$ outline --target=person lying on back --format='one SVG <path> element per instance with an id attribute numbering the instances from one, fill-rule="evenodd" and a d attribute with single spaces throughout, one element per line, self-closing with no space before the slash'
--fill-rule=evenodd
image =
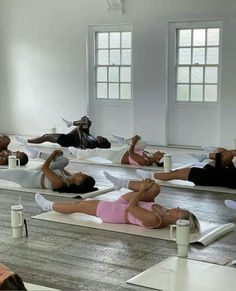
<path id="1" fill-rule="evenodd" d="M 20 165 L 22 166 L 27 164 L 28 162 L 28 157 L 25 152 L 16 151 L 14 152 L 8 149 L 9 143 L 10 145 L 11 139 L 6 135 L 0 135 L 0 165 L 8 165 L 8 157 L 11 155 L 13 155 L 20 160 Z"/>
<path id="2" fill-rule="evenodd" d="M 76 126 L 74 129 L 67 134 L 57 133 L 45 134 L 40 137 L 29 139 L 24 138 L 20 136 L 16 136 L 17 141 L 22 142 L 25 146 L 27 143 L 40 144 L 46 142 L 56 143 L 63 147 L 67 147 L 72 146 L 78 148 L 84 149 L 103 148 L 110 148 L 111 146 L 110 142 L 104 137 L 100 136 L 95 137 L 91 134 L 89 130 L 92 123 L 88 116 L 83 116 L 80 120 L 71 122 L 63 118 L 63 120 L 67 125 L 69 127 L 73 125 Z"/>

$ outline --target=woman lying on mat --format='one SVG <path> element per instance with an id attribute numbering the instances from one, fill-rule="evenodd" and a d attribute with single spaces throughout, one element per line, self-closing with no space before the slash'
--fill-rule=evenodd
<path id="1" fill-rule="evenodd" d="M 8 165 L 8 157 L 11 155 L 15 155 L 20 161 L 20 165 L 22 166 L 27 164 L 28 162 L 28 157 L 24 152 L 16 151 L 14 152 L 8 149 L 8 147 L 11 141 L 8 135 L 0 135 L 0 165 Z"/>
<path id="2" fill-rule="evenodd" d="M 148 166 L 154 163 L 160 166 L 159 162 L 165 153 L 158 151 L 154 153 L 149 153 L 143 150 L 141 143 L 137 143 L 142 139 L 136 134 L 132 139 L 131 145 L 125 145 L 119 148 L 113 149 L 100 149 L 98 148 L 90 150 L 81 150 L 73 147 L 69 147 L 68 150 L 75 156 L 79 159 L 83 159 L 85 160 L 89 159 L 93 157 L 100 157 L 110 161 L 113 163 L 123 164 L 140 165 Z"/>
<path id="3" fill-rule="evenodd" d="M 236 150 L 227 150 L 223 148 L 218 148 L 216 152 L 212 153 L 194 154 L 195 158 L 197 158 L 199 162 L 203 161 L 205 159 L 211 159 L 214 161 L 211 161 L 202 168 L 193 167 L 191 168 L 184 168 L 170 172 L 166 173 L 162 173 L 158 172 L 154 173 L 146 171 L 140 170 L 136 170 L 137 174 L 143 178 L 148 178 L 160 180 L 167 181 L 175 179 L 186 180 L 190 181 L 197 185 L 206 186 L 221 186 L 236 189 L 236 169 L 232 161 L 236 154 Z"/>
<path id="4" fill-rule="evenodd" d="M 56 133 L 46 134 L 40 137 L 30 139 L 26 139 L 20 136 L 16 136 L 17 141 L 26 145 L 27 143 L 40 144 L 46 142 L 57 143 L 63 147 L 68 147 L 70 146 L 83 148 L 83 149 L 87 148 L 92 149 L 97 147 L 100 148 L 110 148 L 111 146 L 110 142 L 105 138 L 101 136 L 94 137 L 94 136 L 90 134 L 89 129 L 91 125 L 91 120 L 87 116 L 83 116 L 80 120 L 71 122 L 63 118 L 63 120 L 69 128 L 72 124 L 77 127 L 67 134 Z"/>
<path id="5" fill-rule="evenodd" d="M 94 186 L 95 185 L 95 181 L 92 177 L 80 172 L 73 174 L 71 174 L 64 169 L 68 165 L 69 161 L 68 158 L 64 157 L 62 150 L 55 150 L 49 155 L 45 153 L 40 152 L 33 148 L 27 147 L 27 148 L 30 153 L 32 158 L 40 158 L 45 160 L 43 166 L 37 169 L 32 169 L 28 170 L 24 169 L 0 169 L 0 179 L 10 181 L 17 183 L 23 187 L 28 188 L 37 188 L 50 189 L 61 192 L 76 193 L 85 193 L 97 190 Z"/>
<path id="6" fill-rule="evenodd" d="M 28 157 L 26 153 L 18 151 L 13 152 L 13 151 L 8 150 L 4 150 L 0 152 L 0 165 L 8 165 L 8 157 L 12 155 L 13 155 L 20 160 L 20 166 L 23 166 L 27 164 L 28 162 Z"/>
<path id="7" fill-rule="evenodd" d="M 187 210 L 178 208 L 168 209 L 156 203 L 154 198 L 160 193 L 160 186 L 150 179 L 145 179 L 142 181 L 131 181 L 114 177 L 106 173 L 104 173 L 106 177 L 112 178 L 113 182 L 117 187 L 125 187 L 133 191 L 123 195 L 118 200 L 114 201 L 90 200 L 75 202 L 70 202 L 66 203 L 62 202 L 52 202 L 46 199 L 40 194 L 36 192 L 35 199 L 42 210 L 46 211 L 53 210 L 60 213 L 66 214 L 79 213 L 83 213 L 100 218 L 103 222 L 119 224 L 130 224 L 137 225 L 148 228 L 161 228 L 169 225 L 175 223 L 177 219 L 188 219 L 190 222 L 190 230 L 194 232 L 199 230 L 199 223 L 194 214 Z"/>
<path id="8" fill-rule="evenodd" d="M 23 282 L 19 275 L 13 272 L 8 268 L 4 265 L 0 263 L 0 290 L 27 290 L 25 287 Z"/>
<path id="9" fill-rule="evenodd" d="M 133 141 L 133 137 L 126 138 L 121 136 L 116 136 L 118 135 L 111 134 L 112 136 L 119 144 L 128 145 L 130 146 L 131 145 Z M 135 137 L 139 138 L 138 139 L 135 145 L 135 150 L 143 150 L 147 147 L 148 143 L 139 136 L 137 134 Z"/>
<path id="10" fill-rule="evenodd" d="M 0 135 L 0 151 L 7 150 L 9 145 L 11 141 L 10 137 L 6 135 Z"/>

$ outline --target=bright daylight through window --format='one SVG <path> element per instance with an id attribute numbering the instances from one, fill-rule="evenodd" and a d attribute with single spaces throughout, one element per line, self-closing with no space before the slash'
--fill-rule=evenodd
<path id="1" fill-rule="evenodd" d="M 177 29 L 176 32 L 176 100 L 183 102 L 217 102 L 218 98 L 219 60 L 220 32 L 220 28 L 198 28 L 194 29 Z"/>
<path id="2" fill-rule="evenodd" d="M 96 66 L 96 95 L 97 99 L 131 100 L 131 35 L 130 31 L 120 32 L 96 32 L 96 58 L 95 62 Z"/>

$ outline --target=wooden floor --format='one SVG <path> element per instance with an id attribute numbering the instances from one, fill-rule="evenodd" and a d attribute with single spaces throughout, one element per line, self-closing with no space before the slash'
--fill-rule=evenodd
<path id="1" fill-rule="evenodd" d="M 31 216 L 41 212 L 34 201 L 34 194 L 21 192 L 21 199 L 28 224 L 29 237 L 13 241 L 10 223 L 10 206 L 18 203 L 19 192 L 4 190 L 0 190 L 0 261 L 8 266 L 21 275 L 25 282 L 66 290 L 146 290 L 148 289 L 125 284 L 127 280 L 155 264 L 168 257 L 176 254 L 176 246 L 174 242 L 138 236 L 55 223 L 32 219 Z M 236 212 L 227 209 L 223 204 L 224 199 L 236 199 L 236 195 L 230 194 L 186 190 L 163 187 L 157 201 L 168 207 L 180 206 L 191 209 L 201 220 L 226 223 L 232 222 L 236 223 Z M 236 231 L 235 231 L 204 248 L 196 245 L 190 247 L 190 256 L 200 255 L 205 259 L 223 258 L 228 257 L 236 260 Z M 105 168 L 113 174 L 122 177 L 136 178 L 135 169 L 107 167 L 102 166 L 73 164 L 74 168 L 89 173 L 97 179 L 99 185 L 111 186 L 110 182 L 104 179 L 102 172 Z M 55 201 L 57 197 L 47 196 L 47 198 Z M 62 197 L 60 200 L 67 201 Z"/>

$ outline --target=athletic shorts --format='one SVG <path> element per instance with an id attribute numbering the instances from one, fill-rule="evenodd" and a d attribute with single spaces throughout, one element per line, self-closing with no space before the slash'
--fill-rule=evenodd
<path id="1" fill-rule="evenodd" d="M 236 169 L 231 164 L 230 167 L 229 167 L 218 170 L 214 167 L 208 164 L 203 168 L 194 168 L 196 167 L 191 168 L 189 175 L 188 180 L 196 184 L 196 185 L 207 186 L 221 186 L 229 188 L 236 189 Z"/>
<path id="2" fill-rule="evenodd" d="M 219 176 L 215 168 L 210 165 L 207 164 L 204 168 L 199 168 L 195 167 L 191 168 L 188 178 L 188 180 L 192 182 L 197 185 L 206 186 L 220 186 Z"/>
<path id="3" fill-rule="evenodd" d="M 79 136 L 75 135 L 65 134 L 61 134 L 58 139 L 57 142 L 57 143 L 63 147 L 70 147 L 68 146 L 79 147 L 80 145 L 80 140 Z"/>
<path id="4" fill-rule="evenodd" d="M 103 222 L 110 223 L 121 224 L 125 224 L 124 216 L 128 203 L 123 199 L 121 198 L 115 201 L 101 201 L 99 202 L 97 207 L 96 216 L 102 220 Z"/>

